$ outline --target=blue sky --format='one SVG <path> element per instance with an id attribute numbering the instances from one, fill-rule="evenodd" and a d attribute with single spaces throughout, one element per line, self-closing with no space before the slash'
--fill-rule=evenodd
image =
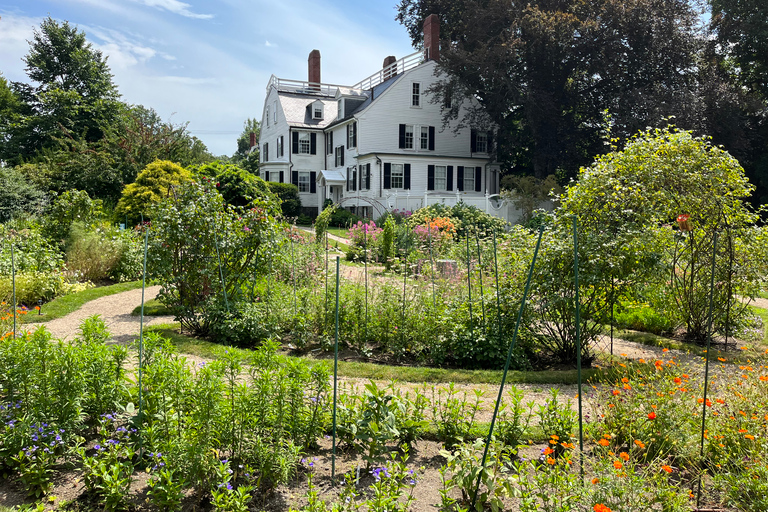
<path id="1" fill-rule="evenodd" d="M 73 24 L 86 33 L 90 42 L 105 54 L 124 101 L 153 108 L 165 119 L 177 123 L 189 122 L 189 130 L 206 144 L 213 154 L 232 154 L 246 117 L 261 118 L 266 85 L 272 73 L 281 78 L 305 80 L 307 76 L 307 58 L 312 48 L 320 50 L 322 57 L 322 82 L 338 84 L 352 84 L 377 71 L 387 55 L 402 57 L 414 52 L 404 27 L 394 21 L 396 0 L 272 0 L 0 0 L 0 71 L 9 81 L 27 81 L 22 58 L 27 52 L 33 29 L 47 16 Z"/>

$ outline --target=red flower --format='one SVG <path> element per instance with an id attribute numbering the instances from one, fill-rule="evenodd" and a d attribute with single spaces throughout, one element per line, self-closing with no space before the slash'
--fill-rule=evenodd
<path id="1" fill-rule="evenodd" d="M 652 412 L 647 415 L 647 416 L 649 420 L 653 420 L 656 419 L 656 415 L 655 412 Z"/>

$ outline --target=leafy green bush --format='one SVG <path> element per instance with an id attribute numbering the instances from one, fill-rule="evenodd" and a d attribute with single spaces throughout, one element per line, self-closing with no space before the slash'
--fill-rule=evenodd
<path id="1" fill-rule="evenodd" d="M 27 179 L 26 175 L 15 168 L 0 167 L 0 222 L 5 222 L 20 215 L 38 212 L 42 209 L 45 195 L 34 183 Z"/>
<path id="2" fill-rule="evenodd" d="M 505 232 L 508 226 L 507 221 L 486 213 L 476 207 L 460 202 L 450 207 L 440 202 L 414 211 L 412 215 L 408 217 L 407 222 L 412 229 L 419 225 L 424 225 L 430 220 L 439 217 L 449 218 L 454 224 L 458 237 L 464 237 L 468 235 L 474 237 L 476 229 L 482 237 L 490 236 L 492 232 L 501 233 Z"/>
<path id="3" fill-rule="evenodd" d="M 274 193 L 271 187 L 260 178 L 236 165 L 217 161 L 189 168 L 195 177 L 207 179 L 215 186 L 217 191 L 223 196 L 226 203 L 239 207 L 248 207 L 253 199 L 267 197 Z"/>
<path id="4" fill-rule="evenodd" d="M 103 214 L 101 200 L 92 200 L 86 191 L 70 190 L 59 195 L 48 210 L 43 229 L 43 234 L 47 237 L 63 244 L 69 235 L 72 224 L 78 222 L 84 226 L 93 226 L 99 222 Z"/>
<path id="5" fill-rule="evenodd" d="M 19 225 L 11 223 L 6 224 L 0 224 L 0 236 L 7 241 L 0 246 L 0 275 L 11 275 L 12 271 L 11 245 L 13 245 L 13 256 L 16 272 L 52 272 L 63 269 L 63 259 L 61 254 L 52 243 L 43 236 L 39 225 L 35 224 Z"/>
<path id="6" fill-rule="evenodd" d="M 115 215 L 119 218 L 127 217 L 129 222 L 136 223 L 143 217 L 148 218 L 151 210 L 154 206 L 169 195 L 170 189 L 192 179 L 191 172 L 172 162 L 163 160 L 156 160 L 143 169 L 137 177 L 135 182 L 127 185 L 124 189 L 115 209 Z"/>
<path id="7" fill-rule="evenodd" d="M 120 263 L 123 257 L 124 246 L 117 229 L 113 227 L 105 227 L 89 228 L 76 221 L 71 227 L 66 258 L 68 271 L 74 274 L 77 280 L 98 282 L 106 279 L 113 273 Z"/>
<path id="8" fill-rule="evenodd" d="M 267 184 L 269 188 L 281 201 L 281 210 L 284 217 L 289 218 L 299 217 L 301 214 L 301 210 L 302 206 L 299 191 L 296 185 L 286 183 L 268 182 Z"/>

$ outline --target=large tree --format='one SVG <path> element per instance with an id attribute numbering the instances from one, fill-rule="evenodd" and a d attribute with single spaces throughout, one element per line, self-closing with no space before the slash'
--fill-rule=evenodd
<path id="1" fill-rule="evenodd" d="M 255 134 L 256 141 L 258 141 L 260 134 L 260 123 L 254 118 L 247 118 L 244 124 L 243 130 L 237 140 L 237 150 L 232 157 L 232 161 L 253 174 L 258 175 L 259 165 L 259 147 L 257 143 L 254 147 L 252 152 L 251 150 L 250 137 L 251 133 Z"/>
<path id="2" fill-rule="evenodd" d="M 496 125 L 499 129 L 499 157 L 517 171 L 542 177 L 564 171 L 571 174 L 605 150 L 600 127 L 604 126 L 606 110 L 610 115 L 614 135 L 626 136 L 647 125 L 658 124 L 664 116 L 677 115 L 679 124 L 686 126 L 693 117 L 692 107 L 695 88 L 696 59 L 699 45 L 697 12 L 684 0 L 539 0 L 520 2 L 505 0 L 401 0 L 397 17 L 407 28 L 416 45 L 420 44 L 422 22 L 432 12 L 440 16 L 442 47 L 439 67 L 442 79 L 433 91 L 441 102 L 450 97 L 477 97 L 481 108 L 461 111 L 455 101 L 446 112 L 447 118 L 458 118 L 467 125 Z"/>

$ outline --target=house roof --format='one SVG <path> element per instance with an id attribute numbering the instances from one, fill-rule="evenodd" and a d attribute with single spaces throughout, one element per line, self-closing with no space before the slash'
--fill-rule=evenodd
<path id="1" fill-rule="evenodd" d="M 321 129 L 330 124 L 331 120 L 335 120 L 337 116 L 337 104 L 335 100 L 331 98 L 319 98 L 316 96 L 280 92 L 278 96 L 285 118 L 290 126 L 305 128 L 316 128 Z M 323 119 L 313 119 L 310 111 L 307 107 L 317 101 L 322 102 L 324 106 Z"/>
<path id="2" fill-rule="evenodd" d="M 404 73 L 401 73 L 375 86 L 372 91 L 372 94 L 368 94 L 365 100 L 352 111 L 343 118 L 339 120 L 336 120 L 328 124 L 327 127 L 331 127 L 345 122 L 352 118 L 356 114 L 362 111 L 366 108 L 387 89 L 403 76 Z"/>
<path id="3" fill-rule="evenodd" d="M 339 184 L 344 184 L 346 181 L 346 176 L 341 171 L 337 170 L 321 170 L 317 177 L 318 183 L 321 179 L 325 179 L 326 183 Z"/>

